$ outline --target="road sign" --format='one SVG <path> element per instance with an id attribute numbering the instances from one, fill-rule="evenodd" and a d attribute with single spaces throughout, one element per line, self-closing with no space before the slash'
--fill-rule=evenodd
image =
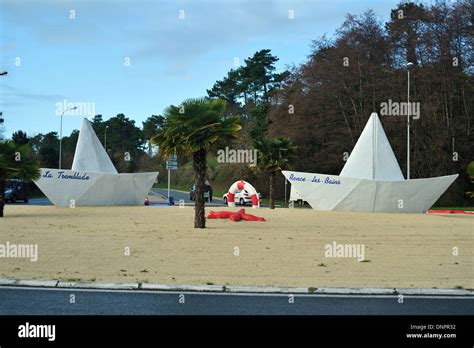
<path id="1" fill-rule="evenodd" d="M 169 154 L 168 159 L 166 162 L 166 168 L 168 171 L 168 202 L 170 205 L 174 204 L 172 199 L 170 196 L 170 171 L 172 170 L 176 170 L 178 169 L 177 156 L 175 155 L 170 155 Z"/>
<path id="2" fill-rule="evenodd" d="M 166 162 L 166 169 L 169 170 L 176 170 L 178 169 L 177 156 L 175 155 L 169 155 L 168 159 Z"/>
<path id="3" fill-rule="evenodd" d="M 175 165 L 169 164 L 167 161 L 166 168 L 168 170 L 176 170 L 178 169 L 177 165 Z"/>

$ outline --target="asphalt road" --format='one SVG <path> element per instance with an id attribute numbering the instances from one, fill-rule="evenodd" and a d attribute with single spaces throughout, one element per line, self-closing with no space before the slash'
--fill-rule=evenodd
<path id="1" fill-rule="evenodd" d="M 176 204 L 181 199 L 183 199 L 185 203 L 190 204 L 194 204 L 194 201 L 189 200 L 189 193 L 180 191 L 170 190 L 170 195 L 173 197 Z M 224 206 L 222 197 L 220 195 L 219 197 L 215 196 L 214 195 L 213 200 L 211 203 L 212 206 L 220 206 L 220 205 Z M 166 198 L 168 196 L 167 189 L 163 189 L 153 188 L 152 191 Z M 261 204 L 261 207 L 266 207 L 269 205 L 263 204 Z M 279 205 L 274 206 L 280 208 L 281 206 Z M 247 204 L 246 207 L 249 208 L 249 204 Z M 206 203 L 207 206 L 210 203 Z M 239 205 L 236 206 L 240 207 Z"/>
<path id="2" fill-rule="evenodd" d="M 28 203 L 21 202 L 11 203 L 7 203 L 10 205 L 52 205 L 51 201 L 47 198 L 30 198 Z"/>
<path id="3" fill-rule="evenodd" d="M 26 205 L 24 204 L 33 205 L 53 205 L 48 198 L 31 198 L 28 203 L 21 202 L 13 203 L 8 203 L 15 205 Z M 195 203 L 189 200 L 189 193 L 182 192 L 180 191 L 170 190 L 170 194 L 174 199 L 176 204 L 181 198 L 187 203 Z M 168 194 L 167 189 L 161 189 L 153 188 L 152 191 L 162 196 L 167 197 Z M 223 202 L 220 197 L 213 197 L 213 204 L 222 204 Z"/>
<path id="4" fill-rule="evenodd" d="M 405 296 L 402 304 L 395 295 L 377 295 L 373 296 L 363 295 L 295 295 L 292 304 L 288 294 L 248 294 L 180 292 L 167 292 L 136 290 L 104 290 L 9 287 L 0 287 L 0 315 L 469 315 L 474 315 L 474 297 L 424 296 Z M 70 302 L 73 294 L 75 303 Z"/>
<path id="5" fill-rule="evenodd" d="M 195 203 L 189 199 L 189 193 L 175 190 L 170 190 L 170 194 L 174 199 L 176 205 L 179 201 L 179 200 L 183 199 L 185 203 L 190 204 Z M 21 205 L 26 205 L 24 204 L 33 205 L 38 205 L 42 206 L 49 205 L 53 205 L 48 198 L 31 198 L 28 203 L 19 202 L 15 203 L 10 203 L 8 204 Z M 153 188 L 152 191 L 157 194 L 161 195 L 165 200 L 168 195 L 167 189 L 163 189 Z M 223 201 L 221 197 L 213 197 L 213 201 L 210 205 L 218 206 L 223 205 Z M 266 207 L 267 205 L 262 204 L 261 207 Z M 276 207 L 280 207 L 278 204 Z M 209 205 L 209 203 L 206 204 Z"/>
<path id="6" fill-rule="evenodd" d="M 183 199 L 185 203 L 195 203 L 189 199 L 189 192 L 184 192 L 180 191 L 170 190 L 170 196 L 174 197 L 174 200 L 176 204 L 179 200 Z M 152 191 L 162 196 L 167 197 L 168 193 L 167 189 L 165 189 L 153 188 Z M 222 204 L 223 202 L 221 197 L 215 197 L 214 195 L 212 204 Z"/>

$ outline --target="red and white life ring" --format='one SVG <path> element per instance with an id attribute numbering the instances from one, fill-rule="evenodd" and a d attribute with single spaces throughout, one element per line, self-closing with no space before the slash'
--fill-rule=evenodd
<path id="1" fill-rule="evenodd" d="M 259 197 L 257 192 L 253 186 L 247 182 L 243 180 L 234 183 L 229 189 L 227 196 L 227 202 L 229 207 L 235 207 L 235 193 L 239 190 L 243 190 L 245 189 L 251 196 L 252 204 L 252 208 L 254 209 L 259 208 Z"/>

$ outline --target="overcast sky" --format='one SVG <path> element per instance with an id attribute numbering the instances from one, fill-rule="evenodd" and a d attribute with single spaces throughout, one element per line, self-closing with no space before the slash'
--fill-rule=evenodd
<path id="1" fill-rule="evenodd" d="M 120 112 L 137 121 L 138 127 L 149 115 L 162 113 L 165 107 L 191 97 L 206 96 L 206 90 L 229 71 L 237 60 L 241 62 L 258 50 L 268 48 L 281 59 L 277 65 L 279 72 L 287 65 L 303 63 L 310 52 L 311 41 L 325 34 L 331 36 L 342 23 L 347 13 L 360 14 L 369 9 L 373 10 L 381 21 L 386 21 L 392 8 L 400 1 L 392 0 L 273 0 L 248 0 L 140 1 L 80 1 L 52 0 L 48 1 L 0 0 L 0 70 L 8 70 L 8 75 L 0 77 L 0 108 L 5 119 L 6 136 L 20 129 L 31 135 L 41 132 L 60 131 L 57 104 L 66 101 L 74 103 L 83 102 L 107 119 Z M 64 116 L 63 135 L 81 127 L 81 117 L 77 115 Z"/>

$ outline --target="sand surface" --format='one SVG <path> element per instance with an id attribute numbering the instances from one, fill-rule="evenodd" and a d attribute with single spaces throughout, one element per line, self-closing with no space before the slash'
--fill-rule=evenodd
<path id="1" fill-rule="evenodd" d="M 377 287 L 474 288 L 473 253 L 474 216 L 447 215 L 359 213 L 345 212 L 322 212 L 309 209 L 247 209 L 247 213 L 253 213 L 266 218 L 266 222 L 233 222 L 226 220 L 208 220 L 205 230 L 193 228 L 193 207 L 142 206 L 138 207 L 83 207 L 64 209 L 48 206 L 7 205 L 4 219 L 0 219 L 0 243 L 37 244 L 39 257 L 37 262 L 16 258 L 0 258 L 0 277 L 22 279 L 58 279 L 74 281 L 103 281 L 205 284 L 262 285 L 316 287 Z M 365 263 L 354 258 L 330 258 L 325 256 L 325 246 L 334 242 L 341 244 L 364 244 Z M 453 255 L 453 248 L 457 248 L 458 256 Z M 226 210 L 223 208 L 209 208 L 208 210 Z"/>

